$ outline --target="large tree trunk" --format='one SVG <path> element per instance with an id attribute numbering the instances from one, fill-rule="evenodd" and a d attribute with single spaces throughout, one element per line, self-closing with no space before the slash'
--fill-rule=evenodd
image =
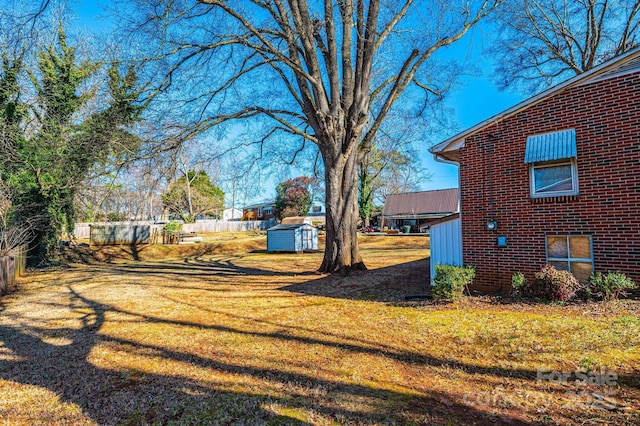
<path id="1" fill-rule="evenodd" d="M 319 271 L 325 273 L 339 272 L 343 277 L 353 270 L 367 270 L 360 256 L 357 239 L 357 224 L 359 219 L 358 208 L 358 189 L 357 156 L 354 151 L 351 155 L 341 153 L 336 156 L 323 155 L 325 169 L 326 191 L 326 218 L 327 238 L 323 261 Z"/>

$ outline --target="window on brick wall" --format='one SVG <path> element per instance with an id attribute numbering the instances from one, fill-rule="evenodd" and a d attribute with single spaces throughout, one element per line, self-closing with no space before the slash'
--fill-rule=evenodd
<path id="1" fill-rule="evenodd" d="M 574 158 L 567 161 L 535 163 L 530 165 L 531 196 L 535 198 L 568 195 L 578 195 L 577 166 Z"/>
<path id="2" fill-rule="evenodd" d="M 576 134 L 575 129 L 570 129 L 531 136 L 527 138 L 525 154 L 525 163 L 530 165 L 530 179 L 531 197 L 536 198 L 572 195 L 578 195 Z"/>
<path id="3" fill-rule="evenodd" d="M 554 235 L 546 237 L 546 247 L 547 263 L 559 270 L 566 270 L 572 273 L 580 282 L 585 283 L 593 272 L 593 260 L 592 241 L 591 236 L 579 235 Z"/>

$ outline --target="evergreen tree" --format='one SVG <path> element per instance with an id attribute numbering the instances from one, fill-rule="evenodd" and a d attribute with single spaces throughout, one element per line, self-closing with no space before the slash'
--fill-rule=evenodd
<path id="1" fill-rule="evenodd" d="M 110 98 L 107 108 L 82 120 L 81 112 L 85 112 L 86 102 L 95 96 L 95 90 L 87 89 L 90 79 L 99 75 L 100 63 L 77 60 L 75 48 L 68 45 L 64 29 L 59 27 L 57 44 L 41 51 L 38 55 L 38 71 L 26 70 L 37 95 L 28 110 L 15 102 L 23 89 L 19 87 L 13 71 L 19 72 L 18 61 L 13 68 L 4 60 L 3 95 L 0 95 L 3 110 L 2 127 L 14 129 L 15 137 L 3 140 L 11 154 L 3 167 L 3 180 L 13 189 L 15 210 L 23 218 L 40 218 L 35 226 L 31 254 L 39 261 L 51 259 L 55 254 L 58 241 L 64 233 L 72 228 L 75 220 L 74 199 L 78 186 L 97 162 L 121 158 L 123 152 L 133 152 L 139 145 L 139 140 L 125 130 L 139 118 L 141 107 L 137 104 L 138 94 L 135 90 L 135 77 L 131 69 L 122 77 L 115 66 L 108 71 Z"/>
<path id="2" fill-rule="evenodd" d="M 162 200 L 165 207 L 172 215 L 178 216 L 185 222 L 193 222 L 199 215 L 214 215 L 219 218 L 224 207 L 224 192 L 212 182 L 206 172 L 202 171 L 189 170 L 186 176 L 182 176 L 175 182 L 174 182 L 166 193 L 162 195 Z"/>

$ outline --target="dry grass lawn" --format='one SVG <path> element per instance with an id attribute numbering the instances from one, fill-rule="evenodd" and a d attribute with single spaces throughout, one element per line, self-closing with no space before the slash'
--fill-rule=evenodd
<path id="1" fill-rule="evenodd" d="M 295 425 L 372 424 L 640 424 L 640 309 L 637 301 L 562 306 L 509 303 L 494 298 L 474 297 L 455 305 L 403 302 L 405 295 L 425 291 L 428 271 L 428 240 L 424 237 L 362 237 L 363 256 L 371 271 L 346 278 L 318 275 L 312 272 L 320 264 L 321 254 L 266 254 L 264 234 L 230 234 L 199 246 L 79 249 L 68 256 L 75 262 L 66 267 L 35 271 L 20 281 L 20 288 L 0 302 L 0 424 L 122 424 L 129 425 L 148 424 L 291 424 Z M 535 379 L 540 369 L 574 372 L 577 368 L 618 375 L 607 385 L 578 385 L 573 374 L 568 384 Z"/>

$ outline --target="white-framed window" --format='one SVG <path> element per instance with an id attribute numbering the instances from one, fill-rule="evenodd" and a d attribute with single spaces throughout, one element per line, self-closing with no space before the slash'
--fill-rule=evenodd
<path id="1" fill-rule="evenodd" d="M 558 196 L 575 195 L 579 194 L 578 187 L 577 166 L 575 158 L 551 162 L 542 162 L 530 164 L 530 178 L 531 198 L 537 198 Z"/>
<path id="2" fill-rule="evenodd" d="M 574 195 L 578 195 L 577 158 L 576 129 L 566 129 L 552 132 L 528 136 L 526 142 L 524 163 L 529 165 L 530 177 L 530 192 L 532 198 L 537 198 Z"/>
<path id="3" fill-rule="evenodd" d="M 257 211 L 257 217 L 259 218 L 263 217 L 263 210 L 262 208 L 258 208 Z"/>
<path id="4" fill-rule="evenodd" d="M 585 283 L 593 272 L 593 261 L 592 238 L 588 235 L 548 235 L 546 238 L 546 251 L 547 263 L 559 270 L 566 270 L 572 273 L 580 282 Z"/>

